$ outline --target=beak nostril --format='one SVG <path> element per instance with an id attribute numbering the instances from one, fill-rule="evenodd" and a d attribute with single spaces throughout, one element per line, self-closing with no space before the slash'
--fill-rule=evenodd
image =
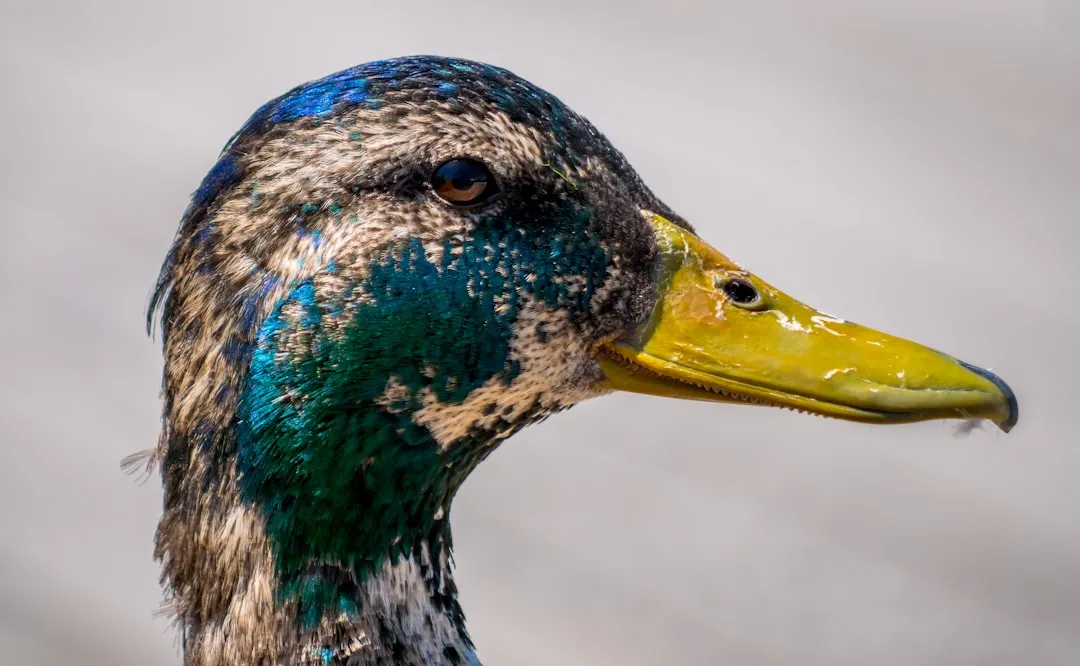
<path id="1" fill-rule="evenodd" d="M 723 290 L 729 301 L 733 304 L 742 307 L 753 307 L 761 303 L 761 297 L 758 291 L 749 281 L 739 278 L 734 278 L 723 282 L 719 285 Z"/>
<path id="2" fill-rule="evenodd" d="M 966 363 L 962 361 L 958 361 L 960 365 L 992 382 L 1005 396 L 1009 413 L 1008 418 L 1003 422 L 997 424 L 1004 432 L 1008 432 L 1018 423 L 1018 402 L 1014 392 L 1004 380 L 988 370 Z"/>

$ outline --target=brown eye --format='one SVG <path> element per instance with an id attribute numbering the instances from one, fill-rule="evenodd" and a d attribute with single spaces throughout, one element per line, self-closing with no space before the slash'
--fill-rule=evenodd
<path id="1" fill-rule="evenodd" d="M 497 191 L 495 180 L 488 168 L 481 162 L 470 159 L 456 159 L 447 162 L 438 167 L 431 176 L 431 185 L 437 195 L 449 203 L 459 206 L 475 205 L 493 196 Z"/>

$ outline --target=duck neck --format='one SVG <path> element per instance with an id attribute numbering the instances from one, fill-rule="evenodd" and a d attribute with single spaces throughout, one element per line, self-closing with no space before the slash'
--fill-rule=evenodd
<path id="1" fill-rule="evenodd" d="M 377 408 L 366 413 L 332 409 L 334 416 L 300 424 L 303 435 L 285 425 L 289 419 L 275 418 L 255 435 L 242 429 L 238 457 L 241 472 L 237 488 L 242 502 L 258 509 L 269 552 L 279 631 L 291 635 L 282 643 L 304 663 L 360 666 L 390 664 L 477 664 L 453 580 L 449 507 L 458 487 L 492 447 L 478 441 L 451 448 L 442 447 L 425 428 L 410 428 L 413 418 Z"/>
<path id="2" fill-rule="evenodd" d="M 288 285 L 267 298 L 265 286 L 248 288 L 275 304 L 251 334 L 224 345 L 214 359 L 233 363 L 228 383 L 203 398 L 222 419 L 207 427 L 172 416 L 166 467 L 175 487 L 166 484 L 168 515 L 163 519 L 159 547 L 185 623 L 198 638 L 192 652 L 213 656 L 216 644 L 240 654 L 232 662 L 192 657 L 192 666 L 238 666 L 242 663 L 441 664 L 476 663 L 450 572 L 450 502 L 467 476 L 501 441 L 523 427 L 598 392 L 580 373 L 562 365 L 562 353 L 538 354 L 545 345 L 575 351 L 580 335 L 562 305 L 571 298 L 567 285 L 551 283 L 543 295 L 517 291 L 537 280 L 519 276 L 496 295 L 475 289 L 477 276 L 502 276 L 509 265 L 517 274 L 540 260 L 507 257 L 497 266 L 483 263 L 490 254 L 486 241 L 458 255 L 447 245 L 437 265 L 418 241 L 371 263 L 363 280 L 329 272 Z M 173 336 L 167 345 L 183 369 L 202 367 L 191 361 L 187 338 Z M 548 256 L 519 237 L 509 244 L 529 256 Z M 224 535 L 224 544 L 191 543 L 206 533 Z M 286 659 L 252 660 L 269 648 Z M 210 383 L 202 376 L 187 378 L 197 388 Z M 246 516 L 240 531 L 232 513 Z M 546 274 L 575 272 L 549 267 Z M 465 261 L 460 271 L 445 265 Z"/>
<path id="3" fill-rule="evenodd" d="M 433 544 L 426 541 L 417 542 L 411 553 L 394 561 L 387 560 L 362 580 L 357 580 L 355 572 L 336 566 L 319 566 L 305 573 L 305 577 L 313 588 L 322 587 L 337 598 L 345 608 L 334 617 L 323 616 L 315 627 L 306 624 L 302 616 L 294 626 L 297 633 L 295 661 L 304 663 L 358 666 L 457 664 L 478 665 L 473 646 L 464 626 L 464 617 L 457 598 L 457 590 L 451 575 L 450 546 L 448 538 Z"/>

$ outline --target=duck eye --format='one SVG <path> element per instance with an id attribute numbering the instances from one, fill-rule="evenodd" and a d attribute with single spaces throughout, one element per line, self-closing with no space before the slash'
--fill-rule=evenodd
<path id="1" fill-rule="evenodd" d="M 741 278 L 737 278 L 728 281 L 723 285 L 723 289 L 730 302 L 741 307 L 753 307 L 761 304 L 761 297 L 759 293 L 751 283 Z"/>
<path id="2" fill-rule="evenodd" d="M 455 159 L 446 162 L 435 169 L 430 180 L 433 190 L 440 198 L 449 203 L 458 206 L 474 205 L 486 200 L 497 192 L 495 178 L 483 163 L 470 159 Z"/>

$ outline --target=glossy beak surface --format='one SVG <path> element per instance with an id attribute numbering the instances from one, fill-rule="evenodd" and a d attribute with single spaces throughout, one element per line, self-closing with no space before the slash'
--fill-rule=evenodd
<path id="1" fill-rule="evenodd" d="M 1006 432 L 1017 423 L 1018 409 L 1014 393 L 998 376 L 921 345 L 818 312 L 750 274 L 690 232 L 658 215 L 647 214 L 660 243 L 659 297 L 650 317 L 636 329 L 599 346 L 597 356 L 610 388 L 648 394 L 709 401 L 750 403 L 786 408 L 831 417 L 871 423 L 897 423 L 950 418 L 991 420 Z"/>

